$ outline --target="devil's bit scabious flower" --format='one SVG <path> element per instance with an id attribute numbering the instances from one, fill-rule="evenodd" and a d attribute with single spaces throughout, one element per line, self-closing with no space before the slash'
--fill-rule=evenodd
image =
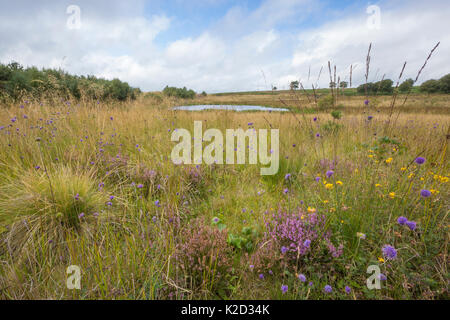
<path id="1" fill-rule="evenodd" d="M 288 286 L 286 285 L 282 285 L 281 288 L 282 293 L 285 294 L 288 290 Z"/>
<path id="2" fill-rule="evenodd" d="M 288 250 L 288 248 L 284 246 L 282 246 L 281 250 L 282 254 L 285 254 Z"/>
<path id="3" fill-rule="evenodd" d="M 368 105 L 369 104 L 369 100 L 366 99 L 364 102 L 365 105 Z"/>
<path id="4" fill-rule="evenodd" d="M 260 280 L 264 279 L 264 275 L 263 274 L 259 274 L 259 279 L 262 279 Z"/>
<path id="5" fill-rule="evenodd" d="M 332 170 L 330 170 L 326 172 L 327 179 L 328 178 L 330 178 L 334 173 L 334 171 Z"/>
<path id="6" fill-rule="evenodd" d="M 306 239 L 303 244 L 306 248 L 309 248 L 311 243 L 311 240 L 307 239 Z"/>
<path id="7" fill-rule="evenodd" d="M 301 282 L 305 282 L 306 280 L 306 278 L 304 274 L 299 274 L 298 277 Z"/>
<path id="8" fill-rule="evenodd" d="M 407 217 L 401 216 L 397 219 L 397 222 L 401 225 L 405 225 L 408 221 L 408 219 L 406 218 Z"/>
<path id="9" fill-rule="evenodd" d="M 422 189 L 420 193 L 422 197 L 427 198 L 431 196 L 431 192 L 430 191 L 426 189 Z"/>
<path id="10" fill-rule="evenodd" d="M 425 158 L 421 157 L 417 157 L 415 160 L 416 163 L 420 165 L 424 163 L 425 162 Z"/>
<path id="11" fill-rule="evenodd" d="M 325 285 L 324 290 L 326 293 L 331 293 L 332 291 L 332 287 L 329 285 Z"/>
<path id="12" fill-rule="evenodd" d="M 395 248 L 393 246 L 389 245 L 385 245 L 382 249 L 383 254 L 386 259 L 388 259 L 393 260 L 397 258 L 397 252 Z"/>
<path id="13" fill-rule="evenodd" d="M 413 221 L 407 221 L 406 224 L 410 230 L 414 231 L 416 229 L 417 223 Z"/>
<path id="14" fill-rule="evenodd" d="M 348 294 L 350 294 L 351 290 L 352 289 L 348 286 L 345 286 L 345 292 Z"/>

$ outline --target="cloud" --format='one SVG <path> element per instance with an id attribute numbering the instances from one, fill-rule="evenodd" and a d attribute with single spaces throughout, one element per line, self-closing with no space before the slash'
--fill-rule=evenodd
<path id="1" fill-rule="evenodd" d="M 414 77 L 431 49 L 438 40 L 442 43 L 422 74 L 421 79 L 437 78 L 448 72 L 448 57 L 450 53 L 450 36 L 447 31 L 447 18 L 450 14 L 450 7 L 446 1 L 430 1 L 423 5 L 420 1 L 380 2 L 381 22 L 379 30 L 368 28 L 366 8 L 333 9 L 332 15 L 324 9 L 326 5 L 317 1 L 301 0 L 264 1 L 252 9 L 241 3 L 229 7 L 216 22 L 202 25 L 198 34 L 185 34 L 159 41 L 180 18 L 168 11 L 150 15 L 145 10 L 148 3 L 138 0 L 129 5 L 119 1 L 80 2 L 82 24 L 80 30 L 71 30 L 66 27 L 67 17 L 66 8 L 71 3 L 46 1 L 25 6 L 14 2 L 2 3 L 0 13 L 0 62 L 8 62 L 14 60 L 26 65 L 35 65 L 41 67 L 61 67 L 75 74 L 91 74 L 108 78 L 117 77 L 144 90 L 160 90 L 166 85 L 186 86 L 195 90 L 211 92 L 268 89 L 273 85 L 286 89 L 290 81 L 300 78 L 308 87 L 323 66 L 320 85 L 327 86 L 329 81 L 327 62 L 335 63 L 341 80 L 348 80 L 349 66 L 354 65 L 353 84 L 363 82 L 365 58 L 369 42 L 373 43 L 370 80 L 377 80 L 386 74 L 386 78 L 396 79 L 405 60 L 407 64 L 404 77 Z M 330 18 L 320 24 L 307 20 L 322 14 Z M 224 5 L 223 1 L 204 0 L 206 6 Z M 307 83 L 308 69 L 311 68 L 311 80 Z"/>

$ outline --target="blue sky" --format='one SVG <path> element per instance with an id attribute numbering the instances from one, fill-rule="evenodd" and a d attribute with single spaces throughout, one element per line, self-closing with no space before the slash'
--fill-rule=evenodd
<path id="1" fill-rule="evenodd" d="M 228 91 L 267 90 L 273 85 L 285 89 L 291 80 L 300 80 L 309 88 L 322 66 L 326 70 L 328 61 L 335 65 L 342 80 L 348 80 L 349 66 L 354 66 L 353 83 L 358 84 L 363 81 L 365 57 L 369 43 L 373 44 L 370 80 L 377 81 L 383 76 L 394 79 L 398 76 L 403 62 L 408 61 L 404 77 L 414 77 L 431 49 L 437 42 L 441 44 L 419 80 L 440 77 L 449 72 L 450 40 L 447 21 L 450 14 L 450 2 L 445 0 L 411 1 L 400 0 L 368 2 L 364 1 L 298 0 L 255 1 L 215 0 L 138 0 L 126 1 L 112 0 L 12 1 L 0 0 L 0 62 L 17 61 L 25 65 L 62 68 L 74 74 L 91 74 L 107 78 L 117 77 L 147 91 L 161 90 L 165 85 L 186 86 L 197 91 L 218 92 Z M 76 5 L 80 11 L 79 28 L 70 28 L 67 23 L 73 15 L 66 12 L 69 5 Z M 324 71 L 317 84 L 325 87 L 330 79 Z M 374 13 L 366 8 L 375 5 L 379 10 L 379 19 L 374 19 Z M 312 76 L 307 80 L 308 69 Z"/>

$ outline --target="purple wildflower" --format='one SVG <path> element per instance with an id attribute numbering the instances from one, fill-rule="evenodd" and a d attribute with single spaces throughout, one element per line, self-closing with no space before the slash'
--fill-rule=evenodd
<path id="1" fill-rule="evenodd" d="M 75 200 L 79 200 L 79 194 L 77 193 L 74 197 Z"/>
<path id="2" fill-rule="evenodd" d="M 285 176 L 285 180 L 288 180 L 291 176 L 290 172 L 289 174 L 288 172 Z"/>
<path id="3" fill-rule="evenodd" d="M 286 285 L 282 285 L 281 288 L 282 293 L 285 294 L 288 290 L 288 286 Z"/>
<path id="4" fill-rule="evenodd" d="M 264 274 L 260 273 L 262 274 L 259 274 L 259 279 L 262 279 L 260 280 L 264 279 Z"/>
<path id="5" fill-rule="evenodd" d="M 397 219 L 397 222 L 401 225 L 405 225 L 408 221 L 408 219 L 406 218 L 407 217 L 401 216 Z"/>
<path id="6" fill-rule="evenodd" d="M 137 188 L 141 189 L 139 188 L 143 188 L 143 184 L 139 184 L 138 183 Z"/>
<path id="7" fill-rule="evenodd" d="M 416 163 L 420 165 L 424 163 L 425 162 L 425 158 L 421 157 L 417 157 L 415 160 Z"/>
<path id="8" fill-rule="evenodd" d="M 332 291 L 332 287 L 329 285 L 325 285 L 324 290 L 326 293 L 331 293 Z"/>
<path id="9" fill-rule="evenodd" d="M 327 179 L 328 178 L 330 178 L 334 173 L 334 171 L 332 170 L 330 170 L 326 172 Z"/>
<path id="10" fill-rule="evenodd" d="M 393 246 L 389 245 L 385 245 L 382 249 L 383 254 L 386 258 L 387 259 L 393 260 L 397 258 L 397 252 L 395 248 Z"/>
<path id="11" fill-rule="evenodd" d="M 80 219 L 84 217 L 85 214 L 83 212 L 81 213 L 80 213 L 78 217 L 80 218 Z"/>
<path id="12" fill-rule="evenodd" d="M 416 229 L 417 223 L 413 221 L 407 221 L 406 224 L 410 230 L 414 231 Z"/>
<path id="13" fill-rule="evenodd" d="M 387 280 L 387 277 L 382 273 L 380 273 L 379 276 L 379 280 L 383 281 Z"/>
<path id="14" fill-rule="evenodd" d="M 306 278 L 304 274 L 299 274 L 298 277 L 301 282 L 305 282 L 306 280 Z"/>
<path id="15" fill-rule="evenodd" d="M 284 246 L 282 246 L 281 250 L 282 254 L 285 254 L 288 250 L 288 248 Z"/>
<path id="16" fill-rule="evenodd" d="M 364 102 L 365 105 L 367 106 L 369 104 L 369 100 L 366 99 Z"/>
<path id="17" fill-rule="evenodd" d="M 422 197 L 427 198 L 431 196 L 431 192 L 430 191 L 426 189 L 422 189 L 420 193 Z"/>
<path id="18" fill-rule="evenodd" d="M 284 194 L 287 194 L 289 192 L 288 188 L 285 188 L 283 191 Z"/>
<path id="19" fill-rule="evenodd" d="M 303 244 L 306 248 L 309 248 L 311 243 L 311 240 L 307 239 L 306 239 Z"/>
<path id="20" fill-rule="evenodd" d="M 345 292 L 348 294 L 350 294 L 351 290 L 352 289 L 348 286 L 345 286 Z"/>
<path id="21" fill-rule="evenodd" d="M 160 207 L 161 207 L 160 202 L 161 201 L 157 200 L 154 202 L 155 206 Z"/>

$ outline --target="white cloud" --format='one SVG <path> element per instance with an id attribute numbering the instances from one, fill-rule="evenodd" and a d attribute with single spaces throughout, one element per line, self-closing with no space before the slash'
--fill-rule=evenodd
<path id="1" fill-rule="evenodd" d="M 159 36 L 165 34 L 176 20 L 169 12 L 148 17 L 142 14 L 143 2 L 138 0 L 131 6 L 125 6 L 119 2 L 85 3 L 82 7 L 82 26 L 80 30 L 69 30 L 65 27 L 67 16 L 64 5 L 57 9 L 63 13 L 55 16 L 54 3 L 50 1 L 45 10 L 32 6 L 27 14 L 17 9 L 0 10 L 0 61 L 7 62 L 14 60 L 23 64 L 50 67 L 62 67 L 73 73 L 90 74 L 110 78 L 117 77 L 145 90 L 160 90 L 166 85 L 186 86 L 195 90 L 212 92 L 241 90 L 269 89 L 272 84 L 280 88 L 286 87 L 291 80 L 300 79 L 306 83 L 309 67 L 314 83 L 321 66 L 323 68 L 320 85 L 326 86 L 329 80 L 327 65 L 328 60 L 337 65 L 338 75 L 347 80 L 350 63 L 355 66 L 353 80 L 356 85 L 363 80 L 365 57 L 369 42 L 373 43 L 370 80 L 377 80 L 384 74 L 391 79 L 396 78 L 404 61 L 408 61 L 404 77 L 414 77 L 432 47 L 438 40 L 442 43 L 423 72 L 421 79 L 438 78 L 449 71 L 450 37 L 447 31 L 447 18 L 450 14 L 450 7 L 446 1 L 433 1 L 422 4 L 418 1 L 391 4 L 379 3 L 381 10 L 381 30 L 367 29 L 365 9 L 339 16 L 335 14 L 327 23 L 313 28 L 303 28 L 299 32 L 297 23 L 302 23 L 308 15 L 322 13 L 322 7 L 317 2 L 306 0 L 265 1 L 256 9 L 252 11 L 243 6 L 232 7 L 214 24 L 204 28 L 198 35 L 189 35 L 163 43 L 157 41 Z"/>

